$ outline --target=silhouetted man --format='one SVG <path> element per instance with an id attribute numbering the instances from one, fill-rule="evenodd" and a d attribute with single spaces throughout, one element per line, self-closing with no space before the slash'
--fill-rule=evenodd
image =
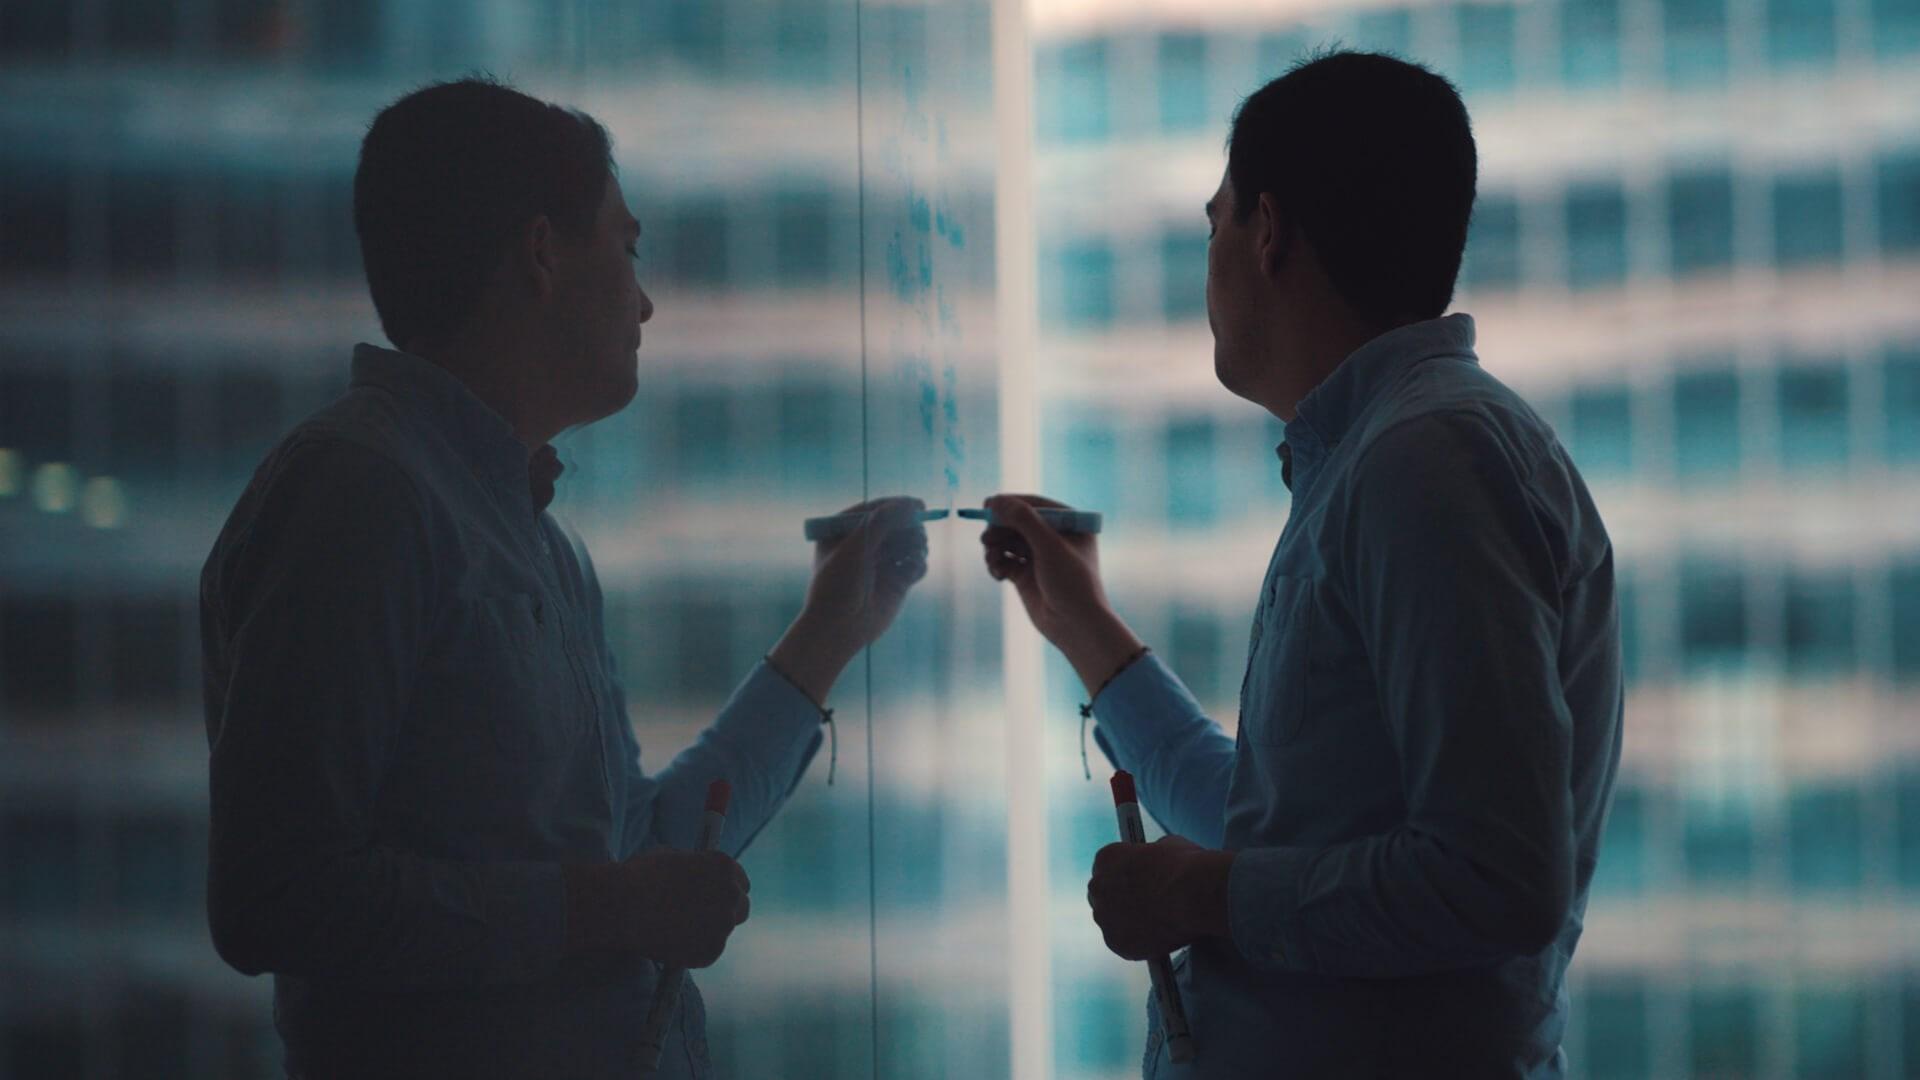
<path id="1" fill-rule="evenodd" d="M 1003 525 L 983 534 L 990 574 L 1013 581 L 1035 626 L 1065 653 L 1093 696 L 1099 746 L 1136 778 L 1144 804 L 1171 834 L 1156 844 L 1112 844 L 1098 853 L 1087 893 L 1110 949 L 1132 960 L 1191 946 L 1175 963 L 1198 1056 L 1190 1067 L 1170 1064 L 1155 1009 L 1144 1068 L 1148 1077 L 1557 1077 L 1564 1073 L 1565 970 L 1577 942 L 1619 754 L 1623 697 L 1611 544 L 1581 478 L 1545 423 L 1476 361 L 1471 318 L 1448 315 L 1475 191 L 1476 153 L 1464 105 L 1444 78 L 1390 57 L 1342 52 L 1308 61 L 1247 98 L 1233 121 L 1225 178 L 1205 208 L 1211 228 L 1206 300 L 1219 382 L 1286 422 L 1280 455 L 1293 502 L 1257 601 L 1236 737 L 1229 739 L 1106 602 L 1092 538 L 1051 533 L 1029 507 L 1049 500 L 1003 494 L 988 502 Z"/>
<path id="2" fill-rule="evenodd" d="M 926 565 L 912 500 L 877 501 L 863 529 L 819 553 L 803 612 L 694 745 L 655 775 L 644 773 L 604 630 L 601 592 L 584 544 L 545 511 L 560 469 L 550 438 L 621 410 L 635 395 L 641 328 L 653 311 L 629 260 L 640 232 L 613 175 L 607 134 L 593 119 L 481 80 L 426 87 L 383 110 L 364 137 L 353 206 L 370 292 L 392 349 L 358 346 L 348 393 L 296 427 L 262 463 L 219 537 L 202 575 L 202 609 L 211 784 L 210 923 L 219 954 L 242 973 L 275 973 L 275 1016 L 293 1076 L 610 1077 L 636 1074 L 639 1034 L 661 965 L 707 966 L 748 912 L 748 880 L 734 859 L 796 785 L 820 743 L 821 705 L 843 665 L 887 627 Z M 659 1075 L 707 1073 L 701 999 L 689 984 Z M 694 852 L 708 782 L 725 777 L 734 795 L 719 853 Z"/>

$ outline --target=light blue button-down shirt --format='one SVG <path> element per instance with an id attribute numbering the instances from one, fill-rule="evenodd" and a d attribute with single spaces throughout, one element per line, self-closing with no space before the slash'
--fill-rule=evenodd
<path id="1" fill-rule="evenodd" d="M 1206 717 L 1175 675 L 1150 654 L 1121 673 L 1095 701 L 1098 741 L 1114 762 L 1135 774 L 1144 803 L 1168 831 L 1238 854 L 1229 881 L 1231 937 L 1198 942 L 1176 964 L 1198 1051 L 1194 1065 L 1170 1065 L 1150 1003 L 1147 1077 L 1561 1077 L 1567 1005 L 1563 975 L 1577 943 L 1619 755 L 1624 694 L 1610 542 L 1582 479 L 1548 427 L 1520 398 L 1476 363 L 1471 318 L 1457 315 L 1396 329 L 1358 349 L 1300 404 L 1282 448 L 1293 500 L 1257 603 L 1235 739 Z"/>
<path id="2" fill-rule="evenodd" d="M 657 974 L 655 964 L 632 955 L 563 956 L 562 862 L 619 860 L 651 846 L 695 847 L 708 782 L 726 777 L 734 793 L 721 847 L 737 856 L 793 789 L 820 743 L 820 710 L 764 663 L 755 668 L 700 740 L 656 775 L 645 774 L 602 624 L 602 595 L 584 544 L 535 502 L 527 452 L 506 423 L 445 370 L 414 356 L 364 345 L 356 350 L 350 391 L 296 428 L 262 463 L 222 531 L 203 571 L 201 600 L 211 791 L 209 915 L 220 953 L 242 972 L 275 974 L 275 1013 L 291 1072 L 310 1076 L 611 1077 L 635 1074 L 639 1031 Z M 707 1075 L 702 1001 L 690 983 L 678 1027 L 669 1036 L 661 1076 Z"/>

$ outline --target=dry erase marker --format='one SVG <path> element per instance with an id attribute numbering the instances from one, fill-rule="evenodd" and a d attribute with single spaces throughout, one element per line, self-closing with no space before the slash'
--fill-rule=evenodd
<path id="1" fill-rule="evenodd" d="M 1042 520 L 1057 532 L 1094 535 L 1101 533 L 1102 515 L 1098 512 L 1045 507 L 1033 507 L 1035 511 Z M 957 516 L 965 519 L 986 521 L 990 526 L 997 523 L 989 509 L 962 508 L 956 511 Z"/>
<path id="2" fill-rule="evenodd" d="M 1195 1055 L 1195 1046 L 1169 959 L 1165 954 L 1147 959 L 1152 989 L 1157 1001 L 1171 1061 L 1180 1064 L 1191 1062 Z M 1132 775 L 1122 769 L 1114 774 L 1111 782 L 1122 843 L 1145 843 L 1145 833 Z"/>
<path id="3" fill-rule="evenodd" d="M 846 513 L 805 519 L 803 526 L 805 539 L 811 542 L 817 542 L 835 539 L 847 535 L 867 520 L 871 511 Z M 922 523 L 946 518 L 949 512 L 944 509 L 917 512 L 916 520 Z"/>
<path id="4" fill-rule="evenodd" d="M 663 968 L 646 1018 L 641 1038 L 641 1066 L 644 1073 L 657 1072 L 668 1027 L 678 1009 L 687 969 L 677 965 Z M 712 851 L 718 848 L 730 799 L 730 785 L 725 779 L 717 779 L 710 784 L 707 795 L 699 851 Z"/>

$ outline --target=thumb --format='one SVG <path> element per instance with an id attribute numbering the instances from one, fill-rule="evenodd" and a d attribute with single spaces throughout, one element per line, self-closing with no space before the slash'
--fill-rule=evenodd
<path id="1" fill-rule="evenodd" d="M 1042 519 L 1032 506 L 1023 499 L 1004 495 L 997 495 L 985 500 L 985 507 L 993 514 L 994 523 L 1013 529 L 1026 541 L 1034 556 L 1036 563 L 1044 560 L 1051 563 L 1067 552 L 1065 540 Z"/>

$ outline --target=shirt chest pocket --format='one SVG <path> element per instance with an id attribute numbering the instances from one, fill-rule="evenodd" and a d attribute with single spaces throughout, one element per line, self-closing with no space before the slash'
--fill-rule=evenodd
<path id="1" fill-rule="evenodd" d="M 1298 734 L 1305 719 L 1314 614 L 1314 585 L 1310 578 L 1277 575 L 1270 579 L 1269 589 L 1254 618 L 1241 694 L 1240 728 L 1247 742 L 1260 745 L 1276 745 L 1291 741 Z"/>
<path id="2" fill-rule="evenodd" d="M 463 727 L 483 728 L 495 749 L 509 756 L 539 757 L 564 751 L 578 738 L 586 723 L 579 703 L 574 675 L 563 643 L 558 612 L 550 611 L 540 597 L 526 592 L 509 591 L 473 595 L 460 602 L 458 620 L 431 666 L 429 682 L 438 699 L 433 706 L 454 714 L 448 718 Z"/>

